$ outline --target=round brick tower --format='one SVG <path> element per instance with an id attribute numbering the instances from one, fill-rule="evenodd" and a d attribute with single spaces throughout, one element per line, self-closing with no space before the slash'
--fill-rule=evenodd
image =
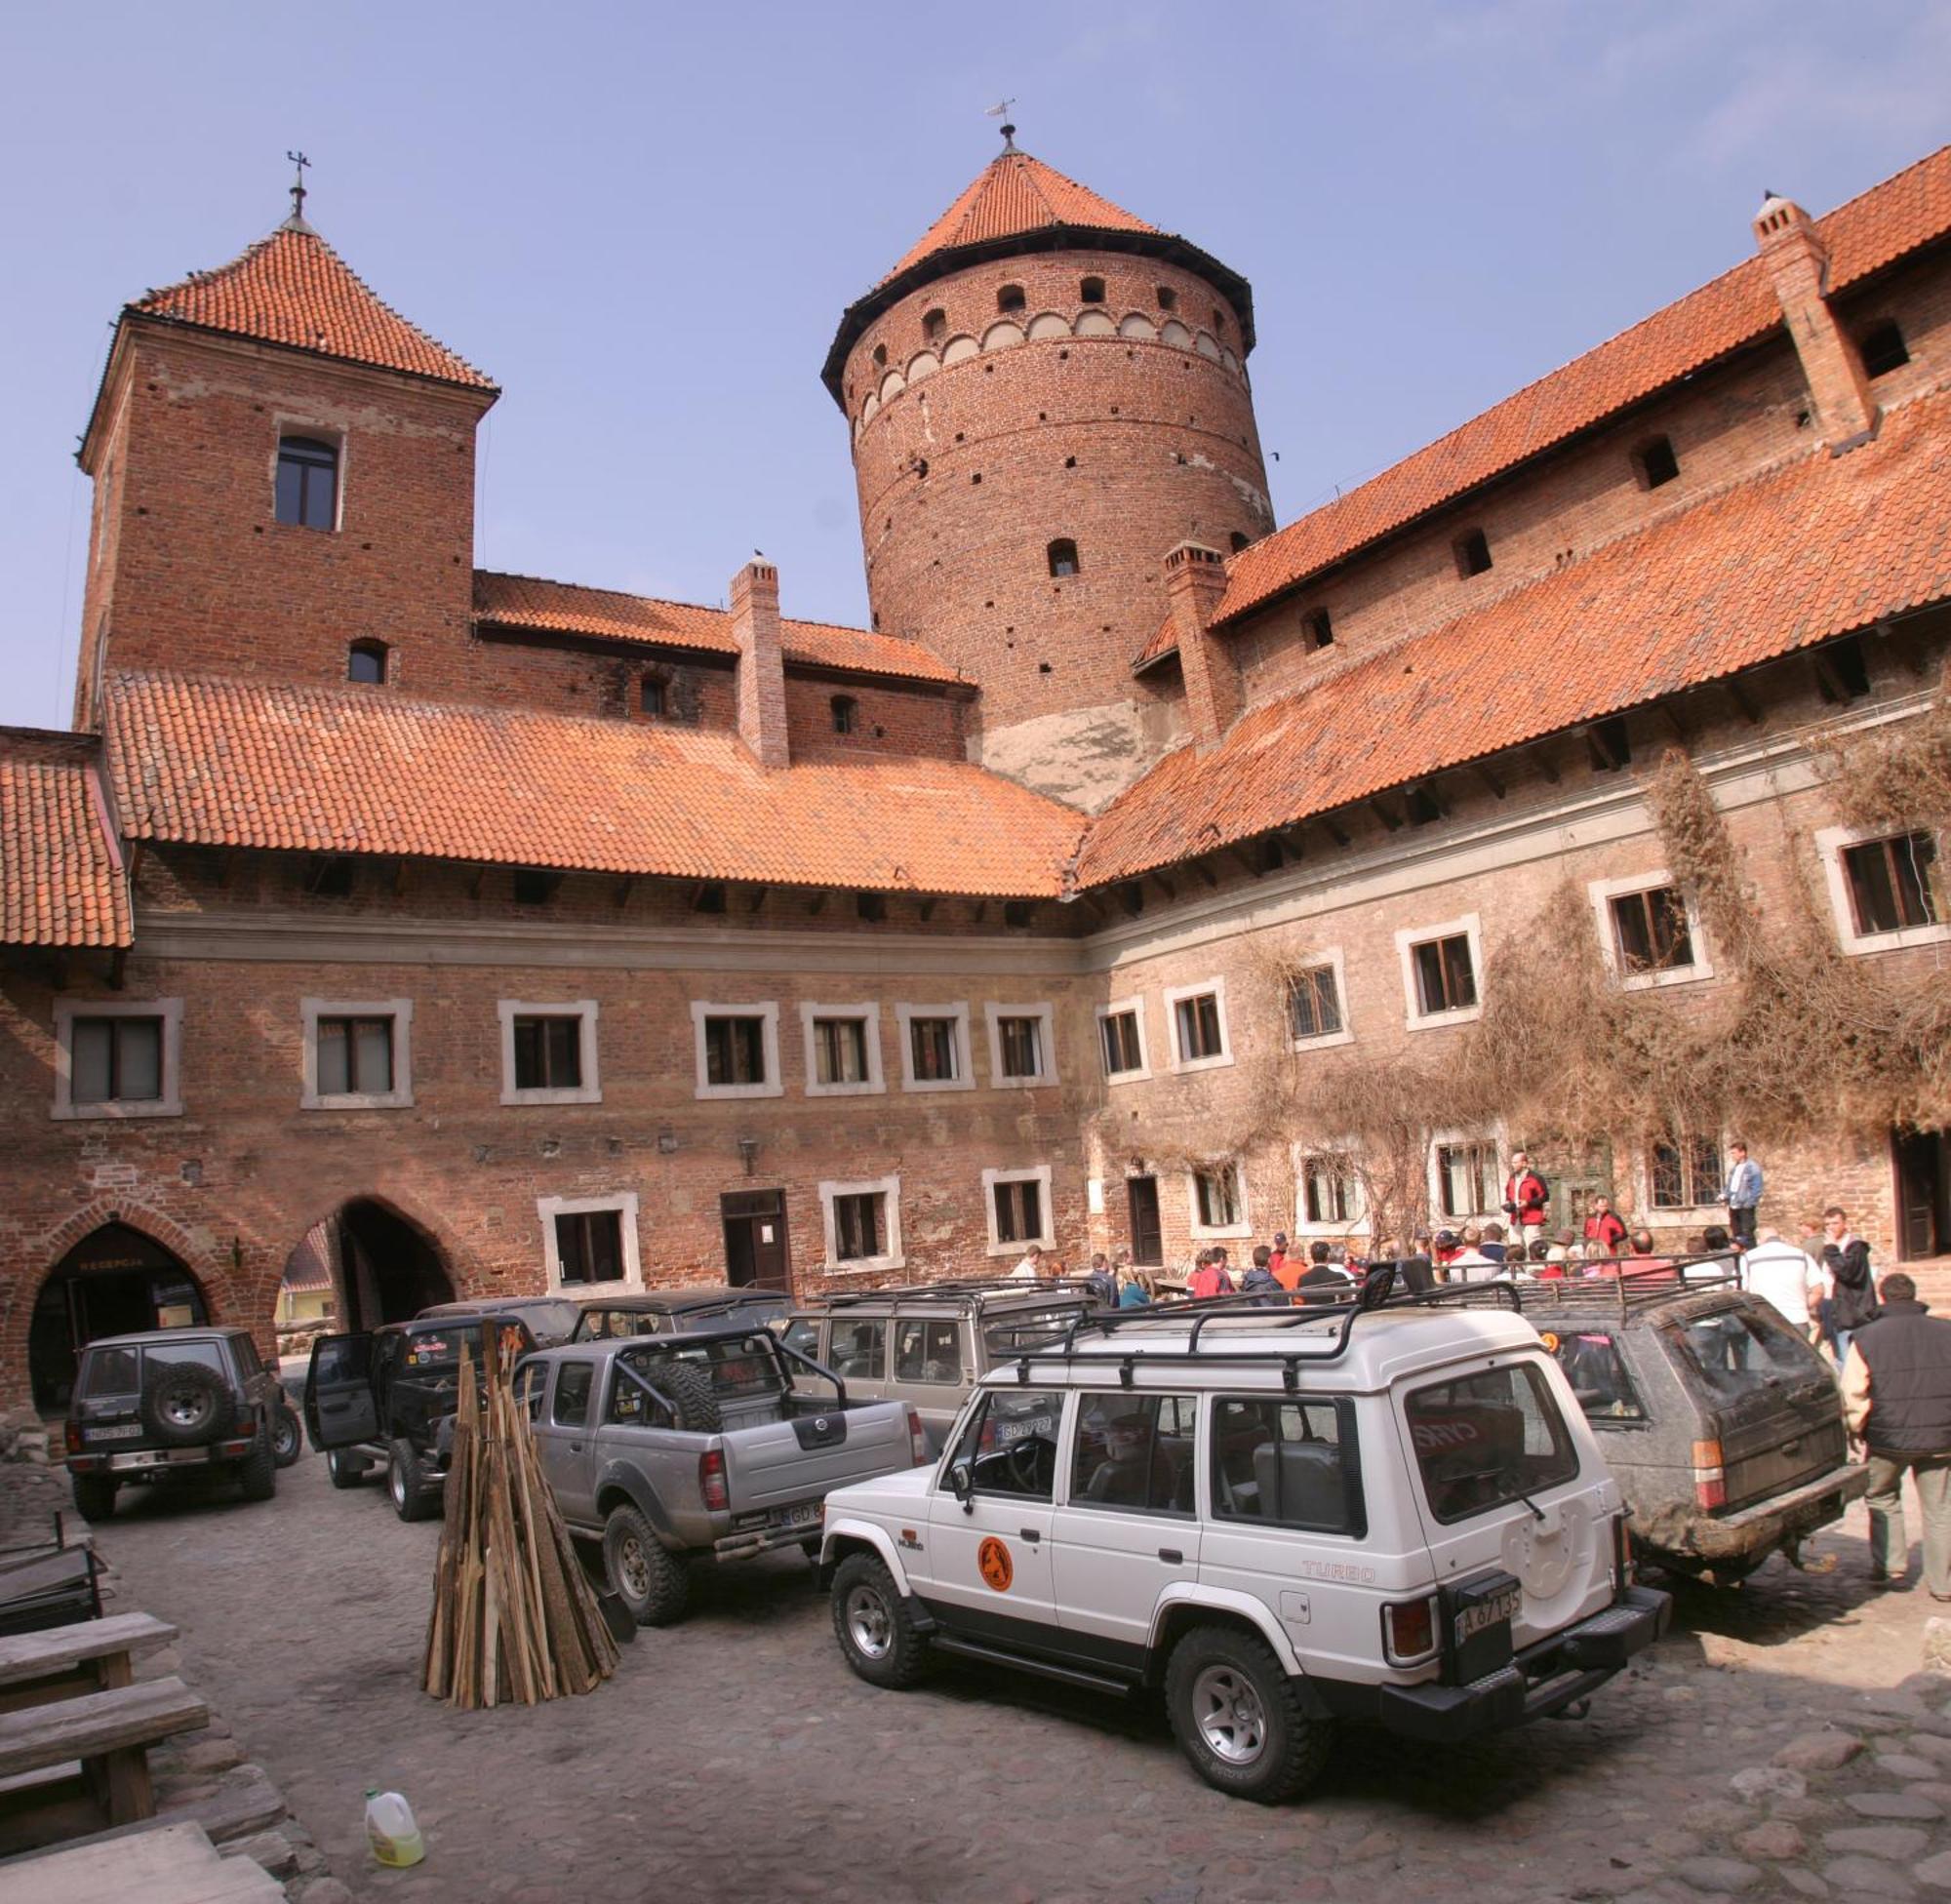
<path id="1" fill-rule="evenodd" d="M 1155 758 L 1170 734 L 1168 707 L 1133 672 L 1134 659 L 1166 619 L 1164 557 L 1188 538 L 1227 553 L 1274 527 L 1244 360 L 1254 338 L 1248 282 L 1185 240 L 1160 231 L 1015 148 L 1007 127 L 1004 148 L 887 278 L 845 312 L 822 373 L 852 430 L 870 602 L 881 632 L 922 641 L 980 684 L 970 750 L 988 767 L 1092 809 L 1104 803 Z"/>

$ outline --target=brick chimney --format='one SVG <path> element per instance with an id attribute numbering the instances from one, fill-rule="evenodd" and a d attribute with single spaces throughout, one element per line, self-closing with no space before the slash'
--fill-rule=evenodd
<path id="1" fill-rule="evenodd" d="M 1175 547 L 1165 560 L 1169 611 L 1175 634 L 1185 687 L 1187 711 L 1194 741 L 1200 753 L 1215 747 L 1241 711 L 1242 695 L 1237 666 L 1226 642 L 1210 627 L 1225 588 L 1225 572 L 1219 552 L 1188 540 Z"/>
<path id="2" fill-rule="evenodd" d="M 1836 455 L 1873 436 L 1879 417 L 1855 345 L 1842 331 L 1827 301 L 1829 252 L 1808 214 L 1796 203 L 1770 193 L 1752 225 L 1802 366 L 1825 444 Z"/>
<path id="3" fill-rule="evenodd" d="M 731 628 L 738 649 L 737 695 L 738 733 L 754 759 L 765 769 L 783 769 L 789 765 L 776 568 L 756 559 L 737 571 L 731 582 Z"/>

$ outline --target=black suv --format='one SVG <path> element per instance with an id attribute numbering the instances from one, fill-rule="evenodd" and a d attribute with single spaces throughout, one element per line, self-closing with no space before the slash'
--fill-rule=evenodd
<path id="1" fill-rule="evenodd" d="M 504 1346 L 519 1355 L 538 1346 L 519 1302 L 505 1307 L 443 1305 L 440 1313 L 360 1333 L 320 1336 L 314 1343 L 304 1388 L 304 1420 L 314 1447 L 326 1453 L 332 1485 L 350 1488 L 375 1465 L 383 1466 L 394 1510 L 403 1521 L 422 1520 L 440 1512 L 458 1397 L 462 1340 L 472 1343 L 479 1383 L 482 1325 L 494 1324 Z"/>
<path id="2" fill-rule="evenodd" d="M 119 1487 L 191 1478 L 229 1477 L 240 1481 L 246 1500 L 269 1500 L 275 1491 L 275 1434 L 283 1399 L 277 1379 L 263 1365 L 249 1330 L 205 1327 L 124 1334 L 93 1340 L 82 1351 L 65 1426 L 66 1460 L 76 1508 L 91 1524 L 110 1518 Z"/>

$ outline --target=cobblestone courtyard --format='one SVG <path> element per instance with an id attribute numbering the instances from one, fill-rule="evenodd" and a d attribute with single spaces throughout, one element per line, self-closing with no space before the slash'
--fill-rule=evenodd
<path id="1" fill-rule="evenodd" d="M 417 1690 L 416 1675 L 439 1524 L 400 1525 L 374 1487 L 338 1493 L 309 1452 L 265 1507 L 127 1495 L 100 1543 L 121 1575 L 120 1603 L 181 1623 L 184 1677 L 209 1695 L 357 1897 L 369 1899 L 966 1899 L 997 1904 L 1105 1898 L 1205 1904 L 1223 1899 L 1545 1899 L 1951 1896 L 1951 1682 L 1916 1679 L 1929 1600 L 1921 1591 L 1870 1593 L 1860 1514 L 1810 1551 L 1841 1558 L 1829 1573 L 1795 1574 L 1777 1561 L 1737 1595 L 1685 1594 L 1675 1634 L 1639 1669 L 1605 1690 L 1585 1723 L 1548 1724 L 1457 1754 L 1351 1733 L 1309 1798 L 1278 1811 L 1228 1802 L 1199 1783 L 1180 1760 L 1157 1708 L 1121 1706 L 958 1665 L 909 1696 L 871 1691 L 846 1671 L 799 1556 L 706 1577 L 688 1624 L 638 1636 L 614 1681 L 588 1699 L 473 1714 L 453 1713 Z M 372 1784 L 405 1790 L 425 1830 L 430 1855 L 416 1872 L 380 1872 L 364 1849 L 361 1793 Z"/>

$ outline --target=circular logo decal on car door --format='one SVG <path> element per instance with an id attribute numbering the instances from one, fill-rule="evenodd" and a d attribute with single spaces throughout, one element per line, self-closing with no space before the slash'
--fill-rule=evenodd
<path id="1" fill-rule="evenodd" d="M 1001 1539 L 990 1535 L 981 1542 L 977 1556 L 978 1570 L 987 1585 L 999 1593 L 1008 1591 L 1013 1583 L 1014 1567 L 1010 1551 Z"/>

